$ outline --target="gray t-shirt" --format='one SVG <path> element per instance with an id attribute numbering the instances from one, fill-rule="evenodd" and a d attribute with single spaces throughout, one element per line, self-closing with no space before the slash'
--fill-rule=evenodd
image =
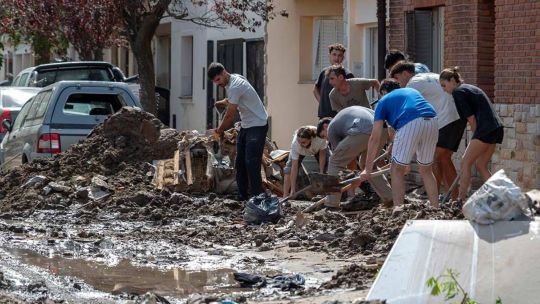
<path id="1" fill-rule="evenodd" d="M 369 79 L 361 78 L 351 78 L 346 80 L 350 87 L 350 89 L 347 95 L 342 95 L 337 89 L 333 88 L 331 91 L 329 96 L 331 104 L 332 110 L 338 112 L 347 107 L 356 105 L 357 106 L 362 106 L 367 108 L 371 108 L 366 92 L 367 89 L 368 91 L 371 87 L 371 83 Z"/>
<path id="2" fill-rule="evenodd" d="M 335 149 L 341 140 L 350 135 L 363 134 L 370 135 L 372 131 L 374 122 L 374 111 L 370 109 L 360 106 L 351 106 L 342 110 L 333 118 L 328 127 L 327 134 L 328 132 L 328 141 L 332 149 Z"/>
<path id="3" fill-rule="evenodd" d="M 238 107 L 241 119 L 241 127 L 244 128 L 263 126 L 267 124 L 268 115 L 261 100 L 256 92 L 249 82 L 241 75 L 235 74 L 231 74 L 229 83 L 226 87 L 227 97 L 230 103 L 238 105 Z"/>
<path id="4" fill-rule="evenodd" d="M 328 67 L 322 70 L 315 85 L 318 90 L 320 94 L 320 100 L 318 110 L 318 114 L 319 118 L 329 117 L 333 117 L 336 115 L 336 111 L 333 111 L 331 107 L 329 96 L 330 93 L 333 88 L 325 74 Z M 355 76 L 347 69 L 345 69 L 346 73 L 346 78 L 349 79 Z"/>

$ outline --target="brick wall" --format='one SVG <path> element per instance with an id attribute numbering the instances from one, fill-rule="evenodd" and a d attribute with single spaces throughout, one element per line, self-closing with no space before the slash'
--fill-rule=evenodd
<path id="1" fill-rule="evenodd" d="M 389 48 L 404 49 L 405 31 L 404 11 L 432 7 L 445 3 L 445 37 L 444 62 L 447 67 L 459 65 L 466 82 L 479 86 L 494 100 L 496 109 L 503 120 L 505 128 L 505 138 L 502 145 L 498 145 L 491 166 L 492 171 L 503 169 L 519 185 L 525 189 L 540 188 L 540 7 L 540 2 L 527 0 L 449 0 L 445 1 L 429 0 L 390 0 L 390 15 Z M 457 167 L 465 146 L 463 142 L 460 149 L 454 158 Z M 468 130 L 467 137 L 471 135 Z"/>
<path id="2" fill-rule="evenodd" d="M 495 31 L 495 100 L 496 106 L 505 126 L 505 140 L 498 148 L 492 162 L 493 170 L 504 168 L 513 180 L 526 189 L 540 188 L 540 51 L 540 1 L 521 1 L 495 0 L 495 9 L 496 24 Z"/>

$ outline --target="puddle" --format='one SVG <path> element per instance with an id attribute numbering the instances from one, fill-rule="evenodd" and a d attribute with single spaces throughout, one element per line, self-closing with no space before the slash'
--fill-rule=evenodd
<path id="1" fill-rule="evenodd" d="M 237 287 L 237 283 L 234 279 L 232 269 L 221 269 L 206 271 L 188 271 L 178 268 L 165 271 L 153 268 L 133 266 L 129 260 L 122 260 L 113 267 L 94 262 L 78 259 L 67 259 L 60 256 L 53 256 L 47 257 L 26 249 L 2 248 L 24 263 L 46 269 L 52 274 L 60 276 L 72 276 L 83 280 L 88 284 L 101 291 L 115 294 L 123 292 L 141 294 L 148 291 L 152 291 L 164 296 L 181 297 L 194 293 L 213 292 L 233 292 L 237 291 L 246 292 L 251 290 Z"/>

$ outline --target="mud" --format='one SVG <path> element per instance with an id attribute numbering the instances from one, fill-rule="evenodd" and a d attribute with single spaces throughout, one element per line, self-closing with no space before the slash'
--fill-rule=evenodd
<path id="1" fill-rule="evenodd" d="M 328 260 L 356 260 L 331 278 L 335 268 L 325 270 L 325 283 L 320 278 L 308 284 L 305 289 L 277 295 L 265 291 L 243 294 L 238 296 L 256 299 L 306 297 L 331 289 L 366 289 L 371 285 L 377 269 L 385 258 L 406 221 L 416 219 L 462 219 L 460 205 L 445 205 L 440 209 L 431 209 L 418 199 L 399 209 L 387 209 L 379 205 L 375 195 L 357 196 L 346 210 L 322 210 L 305 216 L 300 225 L 295 216 L 311 202 L 293 201 L 282 209 L 283 215 L 277 224 L 246 225 L 243 220 L 244 203 L 227 196 L 210 193 L 174 193 L 167 190 L 157 190 L 152 183 L 154 169 L 152 160 L 171 158 L 185 134 L 164 127 L 151 115 L 128 107 L 113 115 L 94 129 L 87 139 L 51 160 L 38 160 L 0 176 L 0 233 L 0 243 L 5 251 L 22 258 L 11 250 L 26 250 L 27 260 L 23 263 L 44 269 L 57 265 L 61 256 L 61 265 L 71 265 L 71 270 L 64 273 L 66 277 L 85 277 L 86 291 L 100 294 L 95 303 L 106 303 L 115 286 L 102 287 L 98 281 L 108 282 L 106 278 L 93 279 L 84 273 L 91 273 L 90 267 L 110 278 L 128 278 L 130 272 L 109 272 L 102 266 L 115 267 L 127 260 L 135 272 L 140 267 L 152 267 L 168 274 L 163 277 L 170 277 L 171 271 L 221 271 L 222 277 L 228 277 L 230 271 L 250 271 L 260 275 L 277 269 L 253 253 L 272 252 L 284 248 L 291 252 L 303 252 L 303 259 L 309 259 L 309 253 L 324 254 Z M 215 279 L 212 284 L 189 288 L 183 293 L 154 281 L 150 284 L 130 284 L 142 290 L 160 288 L 172 297 L 188 297 L 192 303 L 203 303 L 213 297 L 229 298 L 234 292 L 227 280 Z M 40 286 L 36 285 L 29 289 L 28 283 L 22 299 L 40 300 Z M 53 300 L 70 300 L 69 291 L 61 290 Z M 0 290 L 14 291 L 4 278 L 0 276 Z M 146 268 L 147 273 L 137 281 L 144 281 L 156 273 Z M 76 272 L 68 260 L 72 260 L 85 270 Z M 46 271 L 42 277 L 52 275 Z"/>

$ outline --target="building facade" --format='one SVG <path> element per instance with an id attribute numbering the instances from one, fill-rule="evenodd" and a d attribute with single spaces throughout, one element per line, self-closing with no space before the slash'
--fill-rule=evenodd
<path id="1" fill-rule="evenodd" d="M 540 2 L 534 1 L 476 0 L 472 1 L 458 0 L 389 0 L 390 18 L 388 33 L 389 37 L 389 48 L 405 50 L 415 61 L 426 63 L 433 71 L 438 72 L 445 67 L 459 66 L 466 83 L 479 86 L 492 98 L 505 126 L 505 137 L 502 145 L 498 145 L 491 166 L 492 171 L 504 169 L 512 180 L 525 189 L 540 188 L 540 18 Z M 467 139 L 471 136 L 471 130 L 467 130 Z"/>

